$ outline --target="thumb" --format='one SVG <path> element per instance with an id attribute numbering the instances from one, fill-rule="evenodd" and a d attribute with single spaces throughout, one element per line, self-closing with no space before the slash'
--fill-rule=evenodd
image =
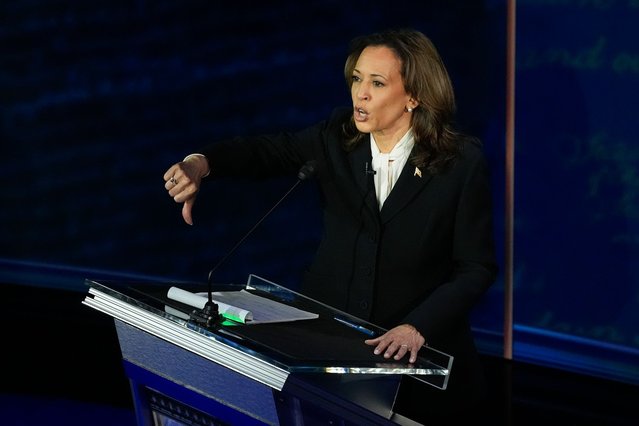
<path id="1" fill-rule="evenodd" d="M 182 215 L 185 222 L 190 225 L 193 225 L 192 212 L 192 208 L 195 200 L 196 199 L 192 198 L 184 202 L 182 210 Z"/>

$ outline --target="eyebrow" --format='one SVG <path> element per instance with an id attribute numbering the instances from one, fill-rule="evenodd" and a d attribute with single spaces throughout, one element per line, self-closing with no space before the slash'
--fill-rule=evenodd
<path id="1" fill-rule="evenodd" d="M 369 75 L 373 77 L 378 77 L 382 78 L 386 80 L 389 78 L 381 74 L 376 74 L 374 73 Z M 356 73 L 362 74 L 362 72 L 355 68 L 354 67 L 353 72 L 358 72 Z"/>

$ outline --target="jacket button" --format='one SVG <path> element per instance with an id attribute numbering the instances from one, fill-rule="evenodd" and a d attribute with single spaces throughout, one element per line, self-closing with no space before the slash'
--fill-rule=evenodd
<path id="1" fill-rule="evenodd" d="M 360 302 L 359 305 L 362 310 L 366 310 L 368 307 L 368 302 L 364 300 Z"/>

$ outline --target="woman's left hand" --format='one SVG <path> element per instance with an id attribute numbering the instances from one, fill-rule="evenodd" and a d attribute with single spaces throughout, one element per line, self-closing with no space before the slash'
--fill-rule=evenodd
<path id="1" fill-rule="evenodd" d="M 377 338 L 365 340 L 366 345 L 376 346 L 373 352 L 377 355 L 384 353 L 384 358 L 388 358 L 392 357 L 396 360 L 400 360 L 406 353 L 410 353 L 409 363 L 415 363 L 419 349 L 425 344 L 425 339 L 414 326 L 407 324 L 403 324 L 393 328 Z"/>

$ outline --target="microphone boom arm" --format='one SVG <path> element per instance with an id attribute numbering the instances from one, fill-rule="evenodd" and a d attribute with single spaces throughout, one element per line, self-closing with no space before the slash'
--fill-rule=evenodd
<path id="1" fill-rule="evenodd" d="M 208 300 L 202 310 L 193 310 L 190 316 L 190 321 L 194 322 L 198 325 L 203 326 L 208 329 L 213 329 L 219 326 L 220 320 L 220 316 L 218 306 L 212 299 L 212 280 L 214 272 L 224 263 L 260 225 L 288 196 L 301 182 L 310 178 L 316 174 L 317 164 L 312 160 L 305 163 L 297 174 L 298 180 L 289 189 L 259 220 L 218 262 L 209 272 L 207 280 L 207 286 Z"/>

